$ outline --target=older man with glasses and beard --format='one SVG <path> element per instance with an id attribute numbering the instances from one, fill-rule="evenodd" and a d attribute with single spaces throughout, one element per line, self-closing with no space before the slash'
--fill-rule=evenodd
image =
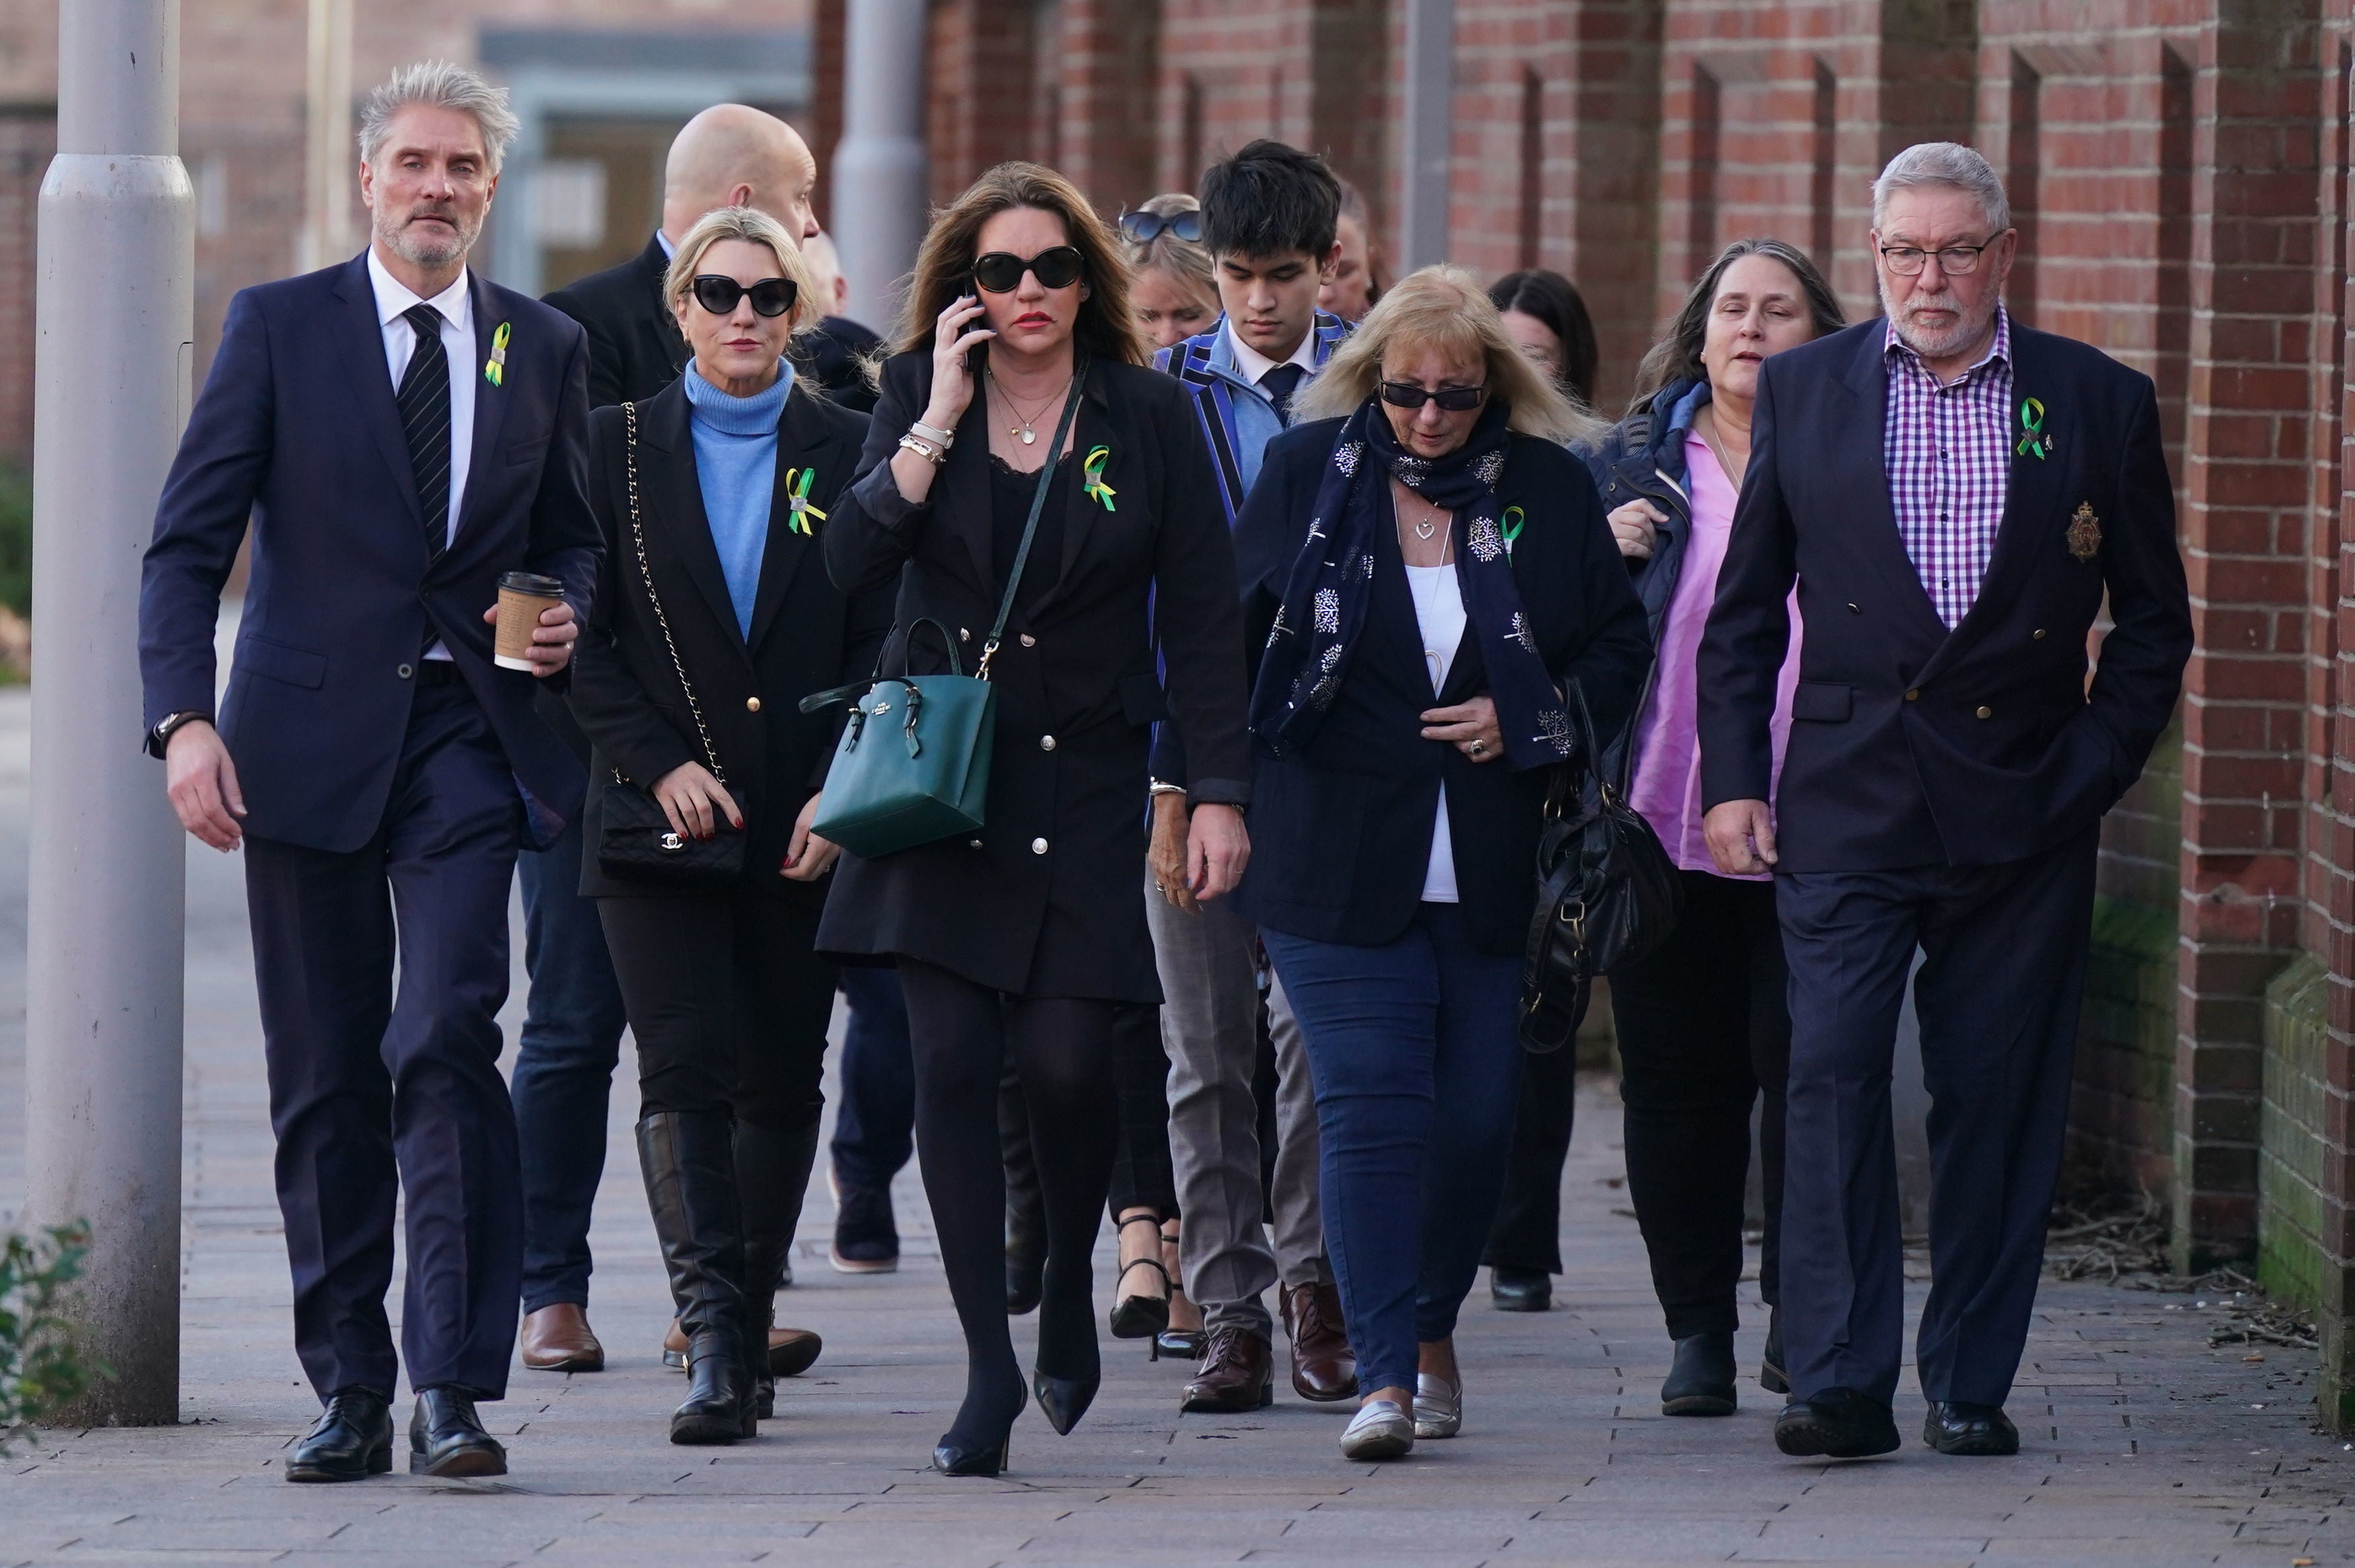
<path id="1" fill-rule="evenodd" d="M 504 1448 L 481 1427 L 474 1402 L 503 1398 L 516 1333 L 524 1232 L 515 1119 L 497 1065 L 508 976 L 507 896 L 518 850 L 550 842 L 582 804 L 583 774 L 534 708 L 535 690 L 563 679 L 602 554 L 586 493 L 587 342 L 578 323 L 467 269 L 517 124 L 504 93 L 465 69 L 435 61 L 400 70 L 363 104 L 359 177 L 373 231 L 368 249 L 342 265 L 240 291 L 160 500 L 141 599 L 141 653 L 150 749 L 165 762 L 172 805 L 190 834 L 221 851 L 243 849 L 298 1353 L 325 1412 L 284 1457 L 288 1481 L 355 1481 L 392 1467 L 391 1399 L 402 1362 L 416 1395 L 409 1468 L 442 1477 L 505 1474 Z M 495 664 L 491 628 L 501 582 L 521 572 L 527 590 L 561 599 L 539 614 L 527 657 Z M 220 596 L 251 523 L 253 565 L 227 694 L 216 724 L 214 630 Z M 387 1322 L 397 1199 L 404 1204 L 407 1275 L 399 1358 Z"/>
<path id="2" fill-rule="evenodd" d="M 1915 994 L 1930 1109 L 1932 1287 L 1918 1327 L 1917 1373 L 1929 1410 L 1923 1441 L 1945 1455 L 2011 1455 L 2019 1436 L 2002 1409 L 2022 1352 L 2060 1159 L 2087 951 L 2100 818 L 2137 779 L 2174 706 L 2193 639 L 2153 383 L 2090 347 L 2013 322 L 2000 301 L 2019 243 L 2002 186 L 1979 154 L 1948 143 L 1900 153 L 1874 185 L 1872 238 L 1885 316 L 1788 351 L 1761 366 L 1751 461 L 1698 662 L 1705 837 L 1724 874 L 1774 871 L 1792 1012 L 1782 1266 L 1785 1346 L 1792 1396 L 1774 1430 L 1785 1454 L 1853 1457 L 1891 1451 L 1905 1305 L 1889 1093 L 1902 992 L 1920 950 Z M 1805 635 L 1785 760 L 1775 781 L 1771 735 L 1795 579 Z M 2105 604 L 2112 621 L 2088 685 L 2087 636 Z"/>

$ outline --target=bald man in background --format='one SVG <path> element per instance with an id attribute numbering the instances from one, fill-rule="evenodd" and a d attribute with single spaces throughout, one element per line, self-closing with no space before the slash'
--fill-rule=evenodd
<path id="1" fill-rule="evenodd" d="M 556 1372 L 601 1371 L 605 1354 L 585 1314 L 591 1259 L 587 1235 L 604 1160 L 610 1086 L 625 1020 L 594 903 L 578 895 L 584 842 L 578 817 L 555 845 L 520 857 L 530 991 L 512 1084 L 523 1174 L 526 1247 L 520 1351 L 526 1368 Z M 740 104 L 720 104 L 697 114 L 676 136 L 666 159 L 660 227 L 638 256 L 546 295 L 546 302 L 581 323 L 589 339 L 589 400 L 591 408 L 649 398 L 677 378 L 689 353 L 663 299 L 662 282 L 677 241 L 707 212 L 724 206 L 751 206 L 778 219 L 798 241 L 818 233 L 811 204 L 818 171 L 803 137 L 776 116 Z M 773 1330 L 772 1364 L 787 1372 L 804 1370 L 815 1357 L 817 1337 L 799 1330 Z M 792 1200 L 789 1213 L 797 1213 L 809 1160 L 795 1171 L 746 1172 L 746 1192 Z M 538 710 L 571 747 L 585 776 L 591 748 L 561 701 L 542 701 Z M 675 1326 L 664 1351 L 683 1369 L 685 1343 Z M 740 1142 L 739 1167 L 774 1154 Z M 761 1222 L 748 1202 L 747 1231 Z"/>

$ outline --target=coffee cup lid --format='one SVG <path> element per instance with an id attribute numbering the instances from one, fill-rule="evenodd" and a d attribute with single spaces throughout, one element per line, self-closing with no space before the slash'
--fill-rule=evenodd
<path id="1" fill-rule="evenodd" d="M 566 588 L 561 580 L 551 577 L 522 571 L 509 571 L 501 574 L 497 580 L 497 588 L 507 591 L 540 597 L 562 597 Z"/>

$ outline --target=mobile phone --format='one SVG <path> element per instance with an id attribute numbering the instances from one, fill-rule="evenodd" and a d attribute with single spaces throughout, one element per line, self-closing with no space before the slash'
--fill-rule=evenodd
<path id="1" fill-rule="evenodd" d="M 965 353 L 965 367 L 971 376 L 979 377 L 986 368 L 986 342 L 976 344 Z M 969 276 L 963 285 L 962 293 L 978 302 L 980 296 L 976 281 Z M 986 328 L 986 316 L 981 318 Z M 964 330 L 973 330 L 969 323 Z"/>

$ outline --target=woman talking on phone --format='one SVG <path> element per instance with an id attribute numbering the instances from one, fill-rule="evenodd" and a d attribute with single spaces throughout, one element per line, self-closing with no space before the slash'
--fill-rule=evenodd
<path id="1" fill-rule="evenodd" d="M 1100 1382 L 1089 1256 L 1108 1189 L 1117 1122 L 1110 1037 L 1116 1008 L 1161 1001 L 1142 899 L 1149 726 L 1172 715 L 1196 767 L 1188 874 L 1197 897 L 1226 895 L 1248 859 L 1241 623 L 1232 555 L 1188 387 L 1146 368 L 1116 240 L 1070 182 L 1043 166 L 1012 162 L 989 170 L 936 219 L 921 248 L 897 352 L 887 363 L 860 471 L 823 540 L 829 572 L 847 594 L 900 583 L 890 670 L 972 673 L 984 656 L 997 704 L 984 826 L 873 859 L 845 853 L 819 937 L 824 951 L 896 959 L 915 1040 L 917 1147 L 970 1362 L 964 1404 L 933 1455 L 944 1473 L 996 1475 L 1027 1390 L 1008 1334 L 1003 1245 L 1004 1183 L 995 1107 L 1002 1063 L 1011 1055 L 1028 1107 L 1049 1233 L 1032 1393 L 1059 1433 L 1077 1423 Z M 1011 588 L 1004 639 L 988 643 Z"/>

